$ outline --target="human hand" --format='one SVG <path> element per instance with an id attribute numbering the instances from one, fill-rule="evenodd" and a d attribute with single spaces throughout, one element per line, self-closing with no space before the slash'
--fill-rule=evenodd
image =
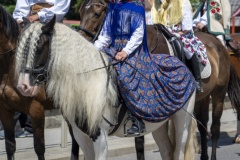
<path id="1" fill-rule="evenodd" d="M 199 29 L 203 29 L 204 25 L 203 23 L 199 22 L 196 27 Z"/>
<path id="2" fill-rule="evenodd" d="M 118 52 L 115 57 L 116 60 L 120 61 L 124 61 L 127 57 L 128 56 L 126 52 L 124 51 L 120 51 L 122 52 Z"/>
<path id="3" fill-rule="evenodd" d="M 181 30 L 180 32 L 177 33 L 180 35 L 180 36 L 184 34 Z"/>
<path id="4" fill-rule="evenodd" d="M 28 18 L 30 22 L 33 22 L 39 20 L 39 18 L 38 14 L 35 14 L 28 17 Z"/>

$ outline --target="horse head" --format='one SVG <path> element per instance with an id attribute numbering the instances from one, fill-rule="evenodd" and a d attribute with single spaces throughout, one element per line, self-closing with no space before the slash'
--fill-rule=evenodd
<path id="1" fill-rule="evenodd" d="M 103 23 L 105 16 L 107 12 L 108 2 L 110 1 L 106 0 L 85 0 L 81 5 L 80 10 L 79 8 L 80 20 L 80 24 L 79 31 L 86 39 L 90 41 L 94 41 L 98 34 L 100 30 L 101 26 L 102 22 Z"/>
<path id="2" fill-rule="evenodd" d="M 37 23 L 30 23 L 29 19 L 24 18 L 24 26 L 27 26 L 22 32 L 17 50 L 17 54 L 16 58 L 21 61 L 18 62 L 20 63 L 16 63 L 16 75 L 19 76 L 17 85 L 17 89 L 19 90 L 22 95 L 31 97 L 36 95 L 41 87 L 40 84 L 47 81 L 48 75 L 47 69 L 50 56 L 49 51 L 50 53 L 50 44 L 51 38 L 56 20 L 56 17 L 54 16 L 51 21 L 44 25 Z"/>

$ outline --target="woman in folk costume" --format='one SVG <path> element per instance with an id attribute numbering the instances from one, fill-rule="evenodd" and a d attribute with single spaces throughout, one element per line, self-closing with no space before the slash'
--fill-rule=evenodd
<path id="1" fill-rule="evenodd" d="M 39 21 L 42 23 L 46 23 L 50 20 L 51 20 L 55 13 L 56 17 L 56 19 L 58 22 L 62 21 L 63 17 L 65 16 L 69 9 L 71 0 L 17 0 L 16 7 L 13 13 L 13 18 L 16 19 L 18 23 L 20 23 L 24 20 L 21 19 L 24 17 L 29 18 L 30 22 Z"/>
<path id="2" fill-rule="evenodd" d="M 193 24 L 192 19 L 192 8 L 190 3 L 189 0 L 155 0 L 152 9 L 152 16 L 154 23 L 155 24 L 160 23 L 166 26 L 170 31 L 172 33 L 176 36 L 180 38 L 183 43 L 184 47 L 184 52 L 186 57 L 189 61 L 191 66 L 192 72 L 195 78 L 196 82 L 197 92 L 203 92 L 203 89 L 201 83 L 201 75 L 198 61 L 199 62 L 203 65 L 207 65 L 206 64 L 208 60 L 206 52 L 206 49 L 203 43 L 195 36 L 194 35 L 192 24 Z"/>
<path id="3" fill-rule="evenodd" d="M 231 12 L 231 8 L 229 0 L 207 0 L 207 2 L 203 0 L 202 1 L 199 6 L 194 15 L 193 19 L 193 25 L 198 28 L 201 29 L 206 26 L 207 26 L 208 31 L 209 33 L 214 35 L 221 41 L 224 46 L 225 44 L 225 40 L 227 41 L 231 40 L 230 33 L 230 22 Z"/>
<path id="4" fill-rule="evenodd" d="M 146 39 L 146 30 L 144 4 L 144 0 L 137 0 L 133 1 L 129 0 L 124 0 L 120 1 L 110 1 L 108 8 L 108 12 L 98 39 L 94 44 L 98 49 L 109 55 L 110 59 L 120 61 L 115 66 L 118 76 L 118 84 L 120 92 L 130 112 L 136 119 L 134 120 L 131 128 L 127 130 L 128 134 L 140 135 L 145 129 L 145 125 L 141 119 L 151 122 L 158 122 L 166 119 L 180 109 L 186 102 L 195 89 L 194 80 L 190 72 L 181 61 L 174 57 L 166 54 L 150 55 L 148 51 Z"/>

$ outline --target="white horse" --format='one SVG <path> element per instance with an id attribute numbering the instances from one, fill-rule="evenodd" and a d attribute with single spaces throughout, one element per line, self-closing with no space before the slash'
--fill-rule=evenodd
<path id="1" fill-rule="evenodd" d="M 47 74 L 44 72 L 47 68 L 50 76 L 47 83 L 47 94 L 53 98 L 55 106 L 59 106 L 62 113 L 66 120 L 71 124 L 75 138 L 81 147 L 87 160 L 105 160 L 107 155 L 108 146 L 107 141 L 108 134 L 112 128 L 111 124 L 116 124 L 116 115 L 119 110 L 115 107 L 119 104 L 118 99 L 118 92 L 116 84 L 116 74 L 112 67 L 109 71 L 105 69 L 93 70 L 104 66 L 99 51 L 89 42 L 79 34 L 63 24 L 55 23 L 55 17 L 48 24 L 44 25 L 37 23 L 33 23 L 22 33 L 17 50 L 16 57 L 16 75 L 18 79 L 17 89 L 25 96 L 33 96 L 37 94 L 40 86 L 40 83 L 45 80 Z M 146 127 L 146 131 L 143 135 L 152 132 L 154 138 L 161 152 L 162 159 L 167 160 L 183 160 L 185 157 L 185 149 L 189 138 L 191 127 L 191 121 L 192 117 L 189 115 L 193 113 L 195 99 L 195 90 L 182 109 L 178 111 L 167 120 L 157 123 L 151 123 L 144 121 Z M 175 147 L 173 147 L 168 137 L 166 127 L 166 122 L 171 118 L 176 130 L 175 139 L 176 137 Z M 123 122 L 127 117 L 126 114 L 122 123 L 114 134 L 120 137 L 124 137 L 124 131 Z M 190 159 L 195 159 L 194 152 L 191 152 Z M 107 63 L 107 57 L 102 53 L 102 56 Z"/>

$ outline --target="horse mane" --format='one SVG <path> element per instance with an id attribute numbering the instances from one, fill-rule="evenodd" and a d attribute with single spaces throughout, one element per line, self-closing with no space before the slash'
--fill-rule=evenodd
<path id="1" fill-rule="evenodd" d="M 106 107 L 112 107 L 116 105 L 118 97 L 117 93 L 116 84 L 114 81 L 116 78 L 114 70 L 110 70 L 110 79 L 108 82 L 108 74 L 105 68 L 95 71 L 83 73 L 104 66 L 99 52 L 93 44 L 89 42 L 77 32 L 62 24 L 56 22 L 51 42 L 50 58 L 49 61 L 48 69 L 50 76 L 47 86 L 47 93 L 54 101 L 55 106 L 59 106 L 61 111 L 64 116 L 81 126 L 86 126 L 87 124 L 89 134 L 94 134 L 97 130 L 103 118 L 102 117 Z M 19 43 L 19 48 L 17 52 L 16 67 L 16 71 L 20 73 L 23 63 L 28 67 L 33 68 L 34 49 L 42 31 L 41 30 L 42 23 L 33 23 L 25 30 Z M 26 56 L 26 47 L 20 47 L 26 44 L 29 44 L 29 51 Z M 103 52 L 104 59 L 108 62 L 107 57 Z M 28 57 L 27 61 L 23 59 L 27 56 Z"/>
<path id="2" fill-rule="evenodd" d="M 80 15 L 81 13 L 87 5 L 88 4 L 90 0 L 83 0 L 81 4 L 79 10 Z"/>
<path id="3" fill-rule="evenodd" d="M 3 29 L 3 34 L 4 32 L 5 36 L 12 40 L 16 41 L 18 39 L 19 31 L 19 27 L 15 19 L 8 13 L 6 11 L 2 6 L 1 4 L 0 7 L 0 17 L 1 25 Z"/>

